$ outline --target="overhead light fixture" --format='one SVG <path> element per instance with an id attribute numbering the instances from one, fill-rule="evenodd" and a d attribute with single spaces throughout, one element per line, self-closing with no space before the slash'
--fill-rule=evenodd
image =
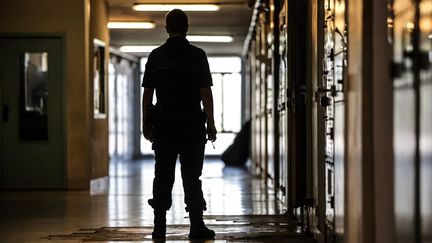
<path id="1" fill-rule="evenodd" d="M 106 26 L 110 29 L 151 29 L 155 28 L 155 24 L 151 22 L 109 22 Z"/>
<path id="2" fill-rule="evenodd" d="M 149 53 L 153 50 L 159 46 L 146 46 L 142 45 L 144 46 L 122 46 L 118 49 L 122 52 L 129 53 Z"/>
<path id="3" fill-rule="evenodd" d="M 214 36 L 208 35 L 210 36 L 204 35 L 188 35 L 187 37 L 188 41 L 193 42 L 205 42 L 224 43 L 228 43 L 233 41 L 233 37 L 231 36 Z"/>
<path id="4" fill-rule="evenodd" d="M 180 9 L 184 11 L 219 11 L 220 7 L 219 5 L 213 4 L 137 4 L 133 5 L 132 9 L 136 11 L 170 11 L 174 9 Z"/>

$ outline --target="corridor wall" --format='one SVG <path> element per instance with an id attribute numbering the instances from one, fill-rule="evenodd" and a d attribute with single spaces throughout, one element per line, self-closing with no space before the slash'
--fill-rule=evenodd
<path id="1" fill-rule="evenodd" d="M 99 178 L 108 176 L 109 165 L 108 150 L 108 117 L 110 116 L 108 106 L 107 106 L 109 98 L 108 93 L 109 92 L 108 77 L 109 37 L 109 32 L 107 26 L 109 15 L 108 4 L 103 0 L 90 0 L 90 36 L 89 41 L 90 51 L 89 64 L 92 70 L 90 73 L 89 81 L 91 107 L 90 108 L 92 114 L 90 116 L 90 152 L 91 174 L 91 179 Z M 99 94 L 94 93 L 96 84 L 94 68 L 97 60 L 94 55 L 94 51 L 99 47 L 95 43 L 95 38 L 97 43 L 99 41 L 103 43 L 103 63 L 101 63 L 103 72 L 99 81 L 104 85 L 100 85 L 99 89 L 104 89 L 97 93 Z M 102 115 L 103 116 L 94 115 L 95 97 L 98 95 L 102 97 L 98 97 L 104 105 Z"/>

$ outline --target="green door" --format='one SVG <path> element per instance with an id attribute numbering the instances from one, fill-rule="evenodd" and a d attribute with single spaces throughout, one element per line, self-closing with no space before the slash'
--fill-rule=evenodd
<path id="1" fill-rule="evenodd" d="M 1 184 L 2 188 L 21 189 L 36 189 L 63 188 L 65 179 L 64 167 L 63 100 L 63 72 L 64 64 L 62 39 L 45 37 L 3 37 L 1 39 L 0 58 L 1 112 L 1 137 L 2 141 L 1 154 Z"/>

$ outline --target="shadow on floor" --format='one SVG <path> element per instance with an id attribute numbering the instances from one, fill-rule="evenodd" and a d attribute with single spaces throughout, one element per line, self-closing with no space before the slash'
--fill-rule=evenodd
<path id="1" fill-rule="evenodd" d="M 303 229 L 292 217 L 285 215 L 243 215 L 239 216 L 217 215 L 212 215 L 204 217 L 208 226 L 215 230 L 216 234 L 215 242 L 281 242 L 304 243 L 316 243 L 313 237 L 307 234 Z M 108 241 L 146 241 L 151 240 L 152 226 L 146 227 L 104 227 L 96 229 L 81 229 L 77 232 L 67 235 L 51 235 L 45 238 L 56 241 L 61 240 L 79 240 L 83 242 Z M 166 241 L 188 241 L 187 237 L 189 226 L 185 224 L 179 225 L 168 225 Z M 192 242 L 203 242 L 205 241 L 194 241 Z M 205 242 L 214 242 L 208 240 Z"/>

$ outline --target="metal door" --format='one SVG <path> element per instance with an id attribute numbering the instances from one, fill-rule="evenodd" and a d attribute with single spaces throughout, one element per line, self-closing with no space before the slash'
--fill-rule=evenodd
<path id="1" fill-rule="evenodd" d="M 258 123 L 257 121 L 258 115 L 256 107 L 257 107 L 257 97 L 256 99 L 257 91 L 257 65 L 258 61 L 256 60 L 255 51 L 257 47 L 256 41 L 252 41 L 251 44 L 251 49 L 250 49 L 248 59 L 250 67 L 250 75 L 251 89 L 250 93 L 251 93 L 250 97 L 251 101 L 250 100 L 251 106 L 250 105 L 251 119 L 251 151 L 252 169 L 254 174 L 257 173 L 258 150 L 259 150 L 257 139 L 259 133 L 257 129 L 258 127 Z"/>
<path id="2" fill-rule="evenodd" d="M 279 42 L 279 17 L 277 14 L 279 10 L 279 7 L 275 0 L 269 0 L 269 29 L 266 40 L 267 40 L 267 46 L 268 52 L 267 57 L 268 61 L 267 88 L 267 133 L 268 175 L 273 185 L 277 187 L 278 185 L 278 151 L 278 141 L 277 137 L 279 133 L 278 124 L 277 103 L 279 83 Z"/>
<path id="3" fill-rule="evenodd" d="M 252 97 L 252 122 L 251 120 L 252 133 L 251 140 L 252 138 L 253 149 L 252 153 L 253 159 L 253 173 L 259 175 L 261 172 L 261 153 L 262 149 L 261 138 L 262 135 L 261 130 L 261 70 L 261 64 L 260 51 L 261 53 L 260 31 L 261 31 L 259 26 L 257 26 L 257 34 L 255 35 L 255 39 L 252 43 L 252 47 L 250 55 L 251 57 L 253 73 L 251 80 L 253 82 Z"/>
<path id="4" fill-rule="evenodd" d="M 287 112 L 289 136 L 288 145 L 291 152 L 288 161 L 288 187 L 289 207 L 294 208 L 298 208 L 304 206 L 306 197 L 307 183 L 306 171 L 307 167 L 306 145 L 306 139 L 307 135 L 306 130 L 306 74 L 306 43 L 307 13 L 307 2 L 303 1 L 296 1 L 288 1 L 287 26 L 288 33 L 287 48 L 288 61 L 287 70 L 288 76 L 286 92 L 290 103 Z"/>
<path id="5" fill-rule="evenodd" d="M 345 134 L 344 130 L 345 124 L 345 112 L 344 89 L 344 84 L 346 80 L 347 54 L 348 43 L 347 24 L 347 17 L 346 4 L 345 0 L 335 0 L 334 17 L 334 26 L 333 37 L 334 41 L 333 62 L 333 85 L 335 86 L 334 103 L 334 132 L 333 136 L 334 144 L 334 196 L 335 220 L 334 225 L 336 242 L 344 242 L 344 238 L 345 194 L 345 161 L 344 154 Z"/>
<path id="6" fill-rule="evenodd" d="M 2 113 L 1 133 L 2 143 L 2 155 L 1 160 L 2 170 L 1 183 L 3 188 L 64 188 L 65 175 L 64 171 L 63 98 L 63 50 L 61 38 L 43 38 L 34 37 L 26 38 L 2 37 L 1 42 L 1 91 Z"/>
<path id="7" fill-rule="evenodd" d="M 285 0 L 279 15 L 279 29 L 280 33 L 279 38 L 279 54 L 280 58 L 279 65 L 279 89 L 278 96 L 279 138 L 279 186 L 278 197 L 284 202 L 285 206 L 287 203 L 288 173 L 289 147 L 288 138 L 289 138 L 288 113 L 287 109 L 291 101 L 288 96 L 288 86 L 287 79 L 288 81 L 287 67 L 288 63 L 287 56 L 287 40 L 288 36 L 287 29 L 287 3 Z"/>
<path id="8" fill-rule="evenodd" d="M 259 109 L 260 131 L 260 160 L 261 176 L 266 179 L 268 178 L 268 136 L 267 129 L 268 131 L 267 112 L 267 84 L 268 86 L 267 77 L 269 74 L 269 64 L 267 56 L 269 51 L 267 46 L 268 24 L 268 5 L 265 0 L 262 4 L 261 11 L 259 15 L 259 31 L 257 35 L 259 34 L 260 50 L 259 49 L 260 72 L 260 85 L 259 92 L 260 100 Z"/>
<path id="9" fill-rule="evenodd" d="M 321 162 L 325 163 L 326 193 L 326 219 L 327 229 L 326 236 L 328 242 L 343 242 L 344 228 L 344 220 L 345 204 L 344 206 L 345 174 L 344 145 L 345 141 L 344 134 L 345 109 L 344 94 L 344 83 L 346 79 L 347 53 L 347 17 L 345 9 L 346 4 L 344 0 L 326 0 L 324 3 L 325 12 L 324 46 L 323 72 L 322 83 L 317 93 L 317 101 L 319 101 L 321 106 L 325 107 L 325 134 L 320 135 L 325 137 L 325 156 Z"/>

